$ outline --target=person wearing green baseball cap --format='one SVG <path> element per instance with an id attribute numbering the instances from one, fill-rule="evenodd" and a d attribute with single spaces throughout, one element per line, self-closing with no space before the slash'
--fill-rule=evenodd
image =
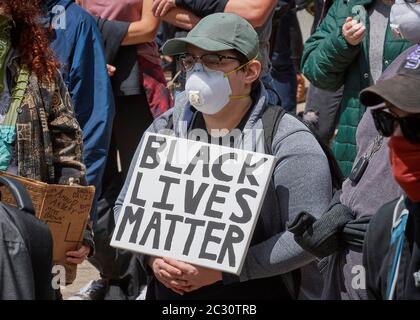
<path id="1" fill-rule="evenodd" d="M 187 74 L 186 91 L 190 104 L 203 114 L 210 115 L 235 111 L 236 118 L 230 119 L 234 122 L 242 118 L 251 105 L 251 91 L 252 83 L 258 79 L 261 71 L 261 64 L 257 59 L 259 51 L 259 42 L 257 33 L 251 25 L 244 19 L 235 14 L 218 13 L 207 16 L 203 19 L 188 33 L 187 37 L 168 40 L 162 48 L 163 53 L 167 55 L 178 56 L 183 69 Z M 229 109 L 225 107 L 229 104 Z"/>
<path id="2" fill-rule="evenodd" d="M 261 64 L 258 59 L 259 43 L 257 34 L 252 26 L 244 19 L 237 15 L 228 13 L 216 13 L 205 17 L 183 38 L 170 39 L 163 47 L 163 53 L 177 56 L 186 74 L 186 90 L 177 96 L 174 107 L 155 121 L 148 131 L 196 140 L 273 155 L 278 159 L 257 223 L 241 273 L 237 276 L 167 258 L 139 254 L 139 260 L 151 279 L 147 291 L 146 299 L 289 299 L 298 298 L 315 299 L 320 297 L 322 280 L 315 264 L 315 257 L 303 250 L 295 241 L 293 235 L 285 229 L 286 222 L 292 220 L 302 211 L 308 211 L 319 217 L 327 207 L 332 195 L 332 184 L 328 161 L 320 145 L 307 127 L 294 117 L 286 113 L 281 107 L 272 105 L 268 101 L 268 94 L 260 79 Z M 131 180 L 127 179 L 116 203 L 114 212 L 118 220 Z M 127 177 L 132 177 L 142 148 L 141 140 Z"/>

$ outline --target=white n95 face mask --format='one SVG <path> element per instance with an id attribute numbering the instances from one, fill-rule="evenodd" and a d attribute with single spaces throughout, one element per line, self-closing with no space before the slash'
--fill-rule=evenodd
<path id="1" fill-rule="evenodd" d="M 420 44 L 420 3 L 408 3 L 403 0 L 396 0 L 394 5 L 391 7 L 390 18 L 390 26 L 393 30 L 395 32 L 403 38 L 415 44 Z"/>
<path id="2" fill-rule="evenodd" d="M 232 96 L 232 91 L 227 75 L 244 67 L 242 66 L 228 73 L 225 73 L 221 71 L 212 70 L 199 63 L 196 63 L 192 70 L 188 71 L 187 74 L 186 84 L 185 88 L 190 104 L 199 111 L 205 114 L 213 115 L 219 112 L 228 104 L 230 100 L 237 99 L 241 99 L 248 96 Z"/>
<path id="3" fill-rule="evenodd" d="M 212 70 L 205 67 L 201 64 L 198 63 L 194 65 L 193 69 L 187 72 L 186 86 L 185 87 L 190 104 L 199 111 L 205 114 L 215 114 L 222 110 L 225 105 L 229 103 L 232 92 L 228 78 L 225 76 L 224 72 Z"/>

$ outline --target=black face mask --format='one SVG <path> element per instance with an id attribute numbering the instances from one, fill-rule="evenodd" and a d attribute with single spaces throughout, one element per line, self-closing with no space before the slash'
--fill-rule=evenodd
<path id="1" fill-rule="evenodd" d="M 392 136 L 396 128 L 397 124 L 400 126 L 402 134 L 407 140 L 413 144 L 420 144 L 420 113 L 404 117 L 399 117 L 388 112 L 383 109 L 377 109 L 371 111 L 374 121 L 376 128 L 380 134 L 386 137 Z"/>

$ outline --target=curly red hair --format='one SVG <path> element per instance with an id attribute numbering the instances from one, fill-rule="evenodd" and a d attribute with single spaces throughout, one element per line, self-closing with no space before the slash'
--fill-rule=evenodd
<path id="1" fill-rule="evenodd" d="M 21 63 L 27 65 L 30 70 L 36 74 L 41 81 L 53 82 L 55 78 L 55 74 L 58 67 L 58 64 L 50 47 L 46 28 L 40 25 L 40 18 L 43 14 L 43 5 L 41 0 L 0 0 L 0 6 L 6 14 L 10 15 L 14 22 L 14 27 L 12 31 L 12 38 L 13 46 L 18 49 L 21 55 Z"/>

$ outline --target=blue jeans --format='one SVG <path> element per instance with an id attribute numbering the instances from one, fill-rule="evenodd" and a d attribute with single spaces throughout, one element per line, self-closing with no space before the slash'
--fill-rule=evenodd
<path id="1" fill-rule="evenodd" d="M 297 86 L 296 73 L 291 56 L 290 29 L 291 18 L 290 15 L 293 14 L 289 11 L 281 20 L 278 26 L 279 30 L 277 33 L 275 45 L 272 57 L 272 66 L 271 74 L 273 81 L 273 87 L 280 97 L 282 103 L 282 107 L 291 113 L 296 112 L 296 94 Z"/>
<path id="2" fill-rule="evenodd" d="M 273 80 L 273 85 L 281 100 L 281 106 L 287 111 L 291 113 L 295 113 L 296 111 L 297 102 L 296 98 L 297 84 L 296 73 L 294 69 L 293 63 L 286 68 L 279 71 L 277 68 L 272 67 L 271 73 Z"/>

